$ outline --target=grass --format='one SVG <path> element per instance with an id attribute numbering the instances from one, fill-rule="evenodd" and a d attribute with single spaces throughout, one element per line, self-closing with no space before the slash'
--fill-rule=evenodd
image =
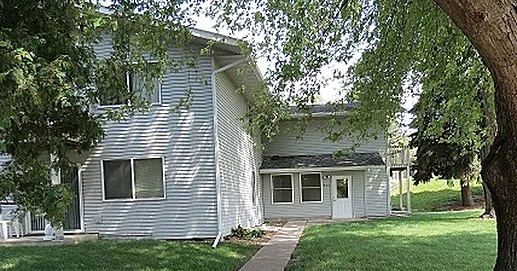
<path id="1" fill-rule="evenodd" d="M 434 180 L 427 183 L 423 183 L 416 186 L 411 186 L 411 206 L 413 211 L 418 212 L 418 211 L 422 212 L 446 210 L 451 206 L 459 204 L 461 201 L 461 197 L 459 181 L 455 181 L 453 186 L 449 186 L 445 180 Z M 471 186 L 473 197 L 483 196 L 482 184 L 476 183 Z M 399 201 L 399 192 L 397 186 L 391 191 L 392 193 L 391 202 L 393 207 L 398 207 Z M 404 207 L 406 207 L 407 201 L 406 193 L 403 193 Z M 405 191 L 407 183 L 403 185 Z"/>
<path id="2" fill-rule="evenodd" d="M 336 224 L 307 227 L 293 255 L 294 259 L 289 266 L 289 271 L 296 271 L 309 270 L 313 271 L 324 270 L 367 270 L 371 271 L 392 270 L 452 270 L 459 271 L 490 270 L 495 262 L 496 252 L 496 241 L 495 220 L 482 220 L 478 218 L 480 210 L 450 212 L 419 213 L 407 218 L 394 218 L 344 224 Z"/>
<path id="3" fill-rule="evenodd" d="M 98 240 L 72 245 L 38 246 L 24 246 L 0 247 L 0 270 L 15 270 L 19 271 L 40 270 L 140 270 L 152 271 L 157 270 L 179 270 L 183 271 L 206 270 L 237 270 L 249 258 L 255 253 L 258 247 L 254 246 L 232 244 L 228 243 L 222 244 L 216 249 L 212 249 L 210 244 L 201 242 L 177 242 L 150 240 L 135 240 L 131 241 L 113 240 Z"/>

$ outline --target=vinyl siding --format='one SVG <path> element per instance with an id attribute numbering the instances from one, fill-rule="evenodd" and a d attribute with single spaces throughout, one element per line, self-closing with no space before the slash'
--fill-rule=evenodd
<path id="1" fill-rule="evenodd" d="M 309 203 L 310 202 L 301 203 L 300 181 L 300 177 L 298 173 L 292 173 L 294 192 L 294 202 L 291 204 L 284 204 L 272 203 L 271 178 L 271 174 L 266 174 L 262 175 L 263 196 L 264 206 L 264 213 L 265 219 L 270 220 L 288 218 L 323 217 L 331 217 L 331 200 L 330 179 L 323 179 L 323 202 L 319 202 Z"/>
<path id="2" fill-rule="evenodd" d="M 330 172 L 322 172 L 322 177 L 329 176 L 323 179 L 323 203 L 301 203 L 300 199 L 301 195 L 300 186 L 300 172 L 293 172 L 294 188 L 294 203 L 290 204 L 273 204 L 271 196 L 271 174 L 263 174 L 262 178 L 264 205 L 264 213 L 266 219 L 271 220 L 286 218 L 299 218 L 322 217 L 331 217 L 332 213 L 331 176 L 352 176 L 353 210 L 353 216 L 357 218 L 365 216 L 365 184 L 363 171 L 334 171 Z"/>
<path id="3" fill-rule="evenodd" d="M 142 235 L 148 237 L 165 239 L 186 238 L 206 238 L 215 237 L 217 233 L 216 195 L 215 182 L 215 161 L 212 88 L 210 78 L 212 67 L 211 57 L 198 57 L 198 66 L 195 71 L 187 70 L 176 73 L 169 73 L 164 76 L 162 84 L 162 104 L 152 106 L 150 112 L 137 114 L 119 122 L 111 121 L 104 123 L 105 137 L 96 148 L 82 160 L 82 176 L 84 203 L 84 224 L 86 233 L 98 233 L 104 235 L 118 235 L 125 236 Z M 157 158 L 164 157 L 165 187 L 166 199 L 107 202 L 102 200 L 101 160 L 139 158 Z M 180 98 L 184 98 L 184 90 L 190 86 L 194 95 L 190 110 L 179 113 L 170 113 L 173 106 L 177 104 Z M 96 54 L 101 58 L 108 56 L 111 50 L 110 39 L 105 39 L 95 47 Z M 183 53 L 176 49 L 171 49 L 169 53 L 174 57 L 181 57 Z"/>
<path id="4" fill-rule="evenodd" d="M 0 170 L 2 169 L 4 164 L 10 160 L 10 156 L 6 155 L 4 155 L 0 154 Z"/>
<path id="5" fill-rule="evenodd" d="M 367 216 L 385 216 L 389 215 L 390 211 L 389 201 L 388 196 L 389 182 L 387 174 L 385 168 L 369 168 L 366 172 L 366 212 Z"/>
<path id="6" fill-rule="evenodd" d="M 253 139 L 247 132 L 242 118 L 246 113 L 248 109 L 248 103 L 241 94 L 236 91 L 236 88 L 224 72 L 216 74 L 216 91 L 219 158 L 221 190 L 221 201 L 222 231 L 224 235 L 230 234 L 231 229 L 239 225 L 246 227 L 254 226 L 262 222 L 262 206 L 259 169 L 261 161 L 261 154 L 255 146 L 254 148 Z M 256 205 L 253 205 L 252 198 L 252 172 L 255 172 L 256 192 Z"/>
<path id="7" fill-rule="evenodd" d="M 324 139 L 326 135 L 320 128 L 325 127 L 328 118 L 317 117 L 308 121 L 307 129 L 303 135 L 303 139 L 296 140 L 296 133 L 292 131 L 295 124 L 291 123 L 284 123 L 280 125 L 281 129 L 280 133 L 273 138 L 272 142 L 268 143 L 264 156 L 278 155 L 282 156 L 320 154 L 328 154 L 351 146 L 350 141 L 344 140 L 337 142 L 325 141 Z M 374 140 L 365 141 L 354 150 L 359 153 L 379 152 L 384 158 L 387 148 L 387 140 L 385 135 L 380 133 L 378 138 Z"/>

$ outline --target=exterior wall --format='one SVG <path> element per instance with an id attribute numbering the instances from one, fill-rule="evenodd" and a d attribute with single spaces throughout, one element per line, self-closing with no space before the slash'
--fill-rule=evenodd
<path id="1" fill-rule="evenodd" d="M 221 194 L 222 231 L 224 235 L 229 234 L 232 228 L 241 225 L 245 228 L 259 224 L 263 221 L 262 204 L 259 168 L 262 159 L 260 151 L 254 147 L 253 139 L 246 131 L 245 124 L 241 118 L 245 115 L 248 109 L 248 103 L 241 94 L 236 91 L 236 88 L 227 76 L 223 73 L 216 74 L 216 87 L 218 138 Z M 254 205 L 252 201 L 252 172 L 255 172 L 256 194 L 256 204 Z"/>
<path id="2" fill-rule="evenodd" d="M 292 173 L 294 194 L 294 200 L 292 204 L 273 204 L 272 201 L 271 178 L 271 174 L 266 174 L 262 175 L 263 196 L 264 208 L 264 215 L 266 219 L 271 220 L 288 218 L 323 217 L 330 217 L 332 208 L 331 193 L 330 185 L 331 179 L 329 178 L 323 178 L 323 202 L 305 203 L 301 203 L 300 180 L 300 174 L 297 172 Z M 319 172 L 310 172 L 314 174 Z M 326 172 L 321 175 L 325 176 Z M 289 173 L 281 173 L 285 175 Z"/>
<path id="3" fill-rule="evenodd" d="M 324 141 L 325 133 L 319 129 L 324 127 L 329 118 L 316 117 L 308 121 L 307 129 L 303 135 L 303 140 L 296 140 L 295 135 L 292 131 L 294 124 L 290 123 L 281 124 L 282 129 L 280 133 L 269 143 L 264 154 L 266 156 L 278 155 L 283 156 L 321 154 L 328 154 L 351 146 L 350 141 L 343 140 L 339 142 Z M 378 139 L 364 142 L 354 150 L 358 153 L 378 152 L 383 158 L 387 150 L 387 139 L 384 134 L 380 134 Z"/>
<path id="4" fill-rule="evenodd" d="M 366 172 L 366 212 L 367 216 L 386 216 L 390 214 L 389 191 L 389 181 L 387 173 L 384 168 L 369 168 Z"/>
<path id="5" fill-rule="evenodd" d="M 215 174 L 215 154 L 212 89 L 211 75 L 212 63 L 210 57 L 198 57 L 198 72 L 186 70 L 178 73 L 169 73 L 164 76 L 162 84 L 162 104 L 153 105 L 150 112 L 137 114 L 119 122 L 109 121 L 104 124 L 106 136 L 94 150 L 82 161 L 82 176 L 84 203 L 84 224 L 86 233 L 99 233 L 105 235 L 142 235 L 147 237 L 168 239 L 179 238 L 206 238 L 215 237 L 217 233 L 217 218 Z M 165 199 L 159 200 L 132 200 L 107 202 L 102 200 L 101 159 L 149 158 L 164 157 Z M 184 91 L 189 85 L 192 90 L 194 98 L 190 110 L 177 113 L 169 112 L 184 95 Z M 101 58 L 108 56 L 111 49 L 110 41 L 106 39 L 96 47 L 96 53 Z M 175 57 L 181 57 L 182 52 L 172 48 L 169 53 Z"/>
<path id="6" fill-rule="evenodd" d="M 262 178 L 264 209 L 264 217 L 268 220 L 296 218 L 325 217 L 332 217 L 331 176 L 352 176 L 352 202 L 353 218 L 359 218 L 369 216 L 384 216 L 389 215 L 389 209 L 387 199 L 387 193 L 388 181 L 385 177 L 385 171 L 381 168 L 370 168 L 365 171 L 342 171 L 322 172 L 322 176 L 328 176 L 328 178 L 323 178 L 323 203 L 301 203 L 300 198 L 300 172 L 293 172 L 294 188 L 294 202 L 291 204 L 272 204 L 271 183 L 270 174 L 262 174 Z M 315 170 L 313 173 L 319 173 Z"/>
<path id="7" fill-rule="evenodd" d="M 4 155 L 0 154 L 0 171 L 3 167 L 4 163 L 7 163 L 5 162 L 9 161 L 10 157 L 8 155 Z"/>

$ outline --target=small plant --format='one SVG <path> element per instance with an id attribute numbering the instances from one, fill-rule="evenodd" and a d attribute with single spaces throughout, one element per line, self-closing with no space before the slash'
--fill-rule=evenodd
<path id="1" fill-rule="evenodd" d="M 260 238 L 266 233 L 262 230 L 258 229 L 250 229 L 244 228 L 240 225 L 237 227 L 232 229 L 231 232 L 231 236 L 234 237 L 241 239 L 253 239 Z"/>

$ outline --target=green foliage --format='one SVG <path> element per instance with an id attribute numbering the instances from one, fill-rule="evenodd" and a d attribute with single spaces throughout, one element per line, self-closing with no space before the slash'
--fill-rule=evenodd
<path id="1" fill-rule="evenodd" d="M 248 40 L 253 42 L 255 55 L 263 55 L 273 63 L 265 74 L 266 80 L 279 100 L 268 100 L 279 110 L 293 104 L 301 108 L 314 102 L 320 91 L 326 87 L 330 78 L 343 82 L 343 98 L 331 104 L 339 106 L 349 102 L 357 102 L 357 106 L 353 108 L 346 118 L 340 118 L 330 121 L 327 130 L 327 140 L 336 141 L 347 139 L 359 144 L 365 139 L 377 136 L 378 129 L 386 130 L 403 110 L 400 104 L 404 92 L 418 96 L 418 89 L 423 89 L 423 96 L 433 96 L 434 91 L 441 90 L 448 105 L 441 109 L 445 117 L 454 117 L 459 120 L 455 127 L 456 133 L 443 140 L 473 145 L 478 144 L 480 131 L 477 127 L 482 116 L 477 95 L 479 88 L 488 91 L 493 89 L 488 71 L 474 48 L 462 33 L 432 1 L 388 0 L 321 1 L 315 0 L 303 1 L 263 0 L 252 3 L 212 0 L 211 13 L 216 18 L 221 26 L 228 26 L 235 31 L 249 30 Z M 425 134 L 430 137 L 440 135 L 443 128 L 448 121 L 442 120 L 432 124 Z M 276 132 L 271 126 L 281 123 L 258 119 L 255 125 L 268 127 L 264 134 L 269 138 L 269 131 Z"/>
<path id="2" fill-rule="evenodd" d="M 286 270 L 295 271 L 354 270 L 385 271 L 392 270 L 435 270 L 439 271 L 456 270 L 462 271 L 483 270 L 492 270 L 492 262 L 496 255 L 496 229 L 494 220 L 482 220 L 478 218 L 480 210 L 470 211 L 430 213 L 415 214 L 410 217 L 400 218 L 380 219 L 362 222 L 335 224 L 307 227 L 298 245 L 293 254 L 293 258 Z"/>
<path id="3" fill-rule="evenodd" d="M 248 245 L 227 243 L 221 244 L 216 249 L 212 249 L 210 243 L 196 242 L 179 242 L 148 240 L 123 241 L 119 240 L 100 240 L 71 245 L 37 246 L 20 246 L 2 247 L 2 256 L 0 260 L 0 270 L 30 271 L 35 270 L 67 270 L 71 271 L 94 270 L 126 270 L 130 269 L 135 270 L 159 271 L 166 270 L 201 271 L 208 270 L 221 271 L 236 270 L 241 266 L 257 251 L 258 247 Z"/>
<path id="4" fill-rule="evenodd" d="M 252 239 L 261 238 L 265 233 L 263 230 L 259 229 L 252 229 L 244 228 L 240 225 L 238 225 L 238 227 L 231 229 L 231 233 L 230 236 L 239 238 L 240 239 Z"/>
<path id="5" fill-rule="evenodd" d="M 120 119 L 131 114 L 147 110 L 150 104 L 135 90 L 127 87 L 125 77 L 128 72 L 141 74 L 149 85 L 153 78 L 159 78 L 167 71 L 175 71 L 195 66 L 195 57 L 185 47 L 186 57 L 177 58 L 167 53 L 172 43 L 180 47 L 190 40 L 188 28 L 191 9 L 181 1 L 111 1 L 103 7 L 93 1 L 36 1 L 24 0 L 18 1 L 5 0 L 0 6 L 0 115 L 0 153 L 8 154 L 13 158 L 0 174 L 0 197 L 15 201 L 22 206 L 22 212 L 27 210 L 45 213 L 47 218 L 55 224 L 62 223 L 67 205 L 70 201 L 71 195 L 64 186 L 52 184 L 49 177 L 50 170 L 66 169 L 72 165 L 68 154 L 85 152 L 94 147 L 104 134 L 101 124 L 106 119 Z M 112 37 L 113 52 L 106 58 L 97 60 L 93 48 L 94 44 L 107 37 Z M 99 100 L 128 101 L 123 106 L 103 112 L 95 111 Z M 50 154 L 55 154 L 55 159 L 50 160 Z"/>

